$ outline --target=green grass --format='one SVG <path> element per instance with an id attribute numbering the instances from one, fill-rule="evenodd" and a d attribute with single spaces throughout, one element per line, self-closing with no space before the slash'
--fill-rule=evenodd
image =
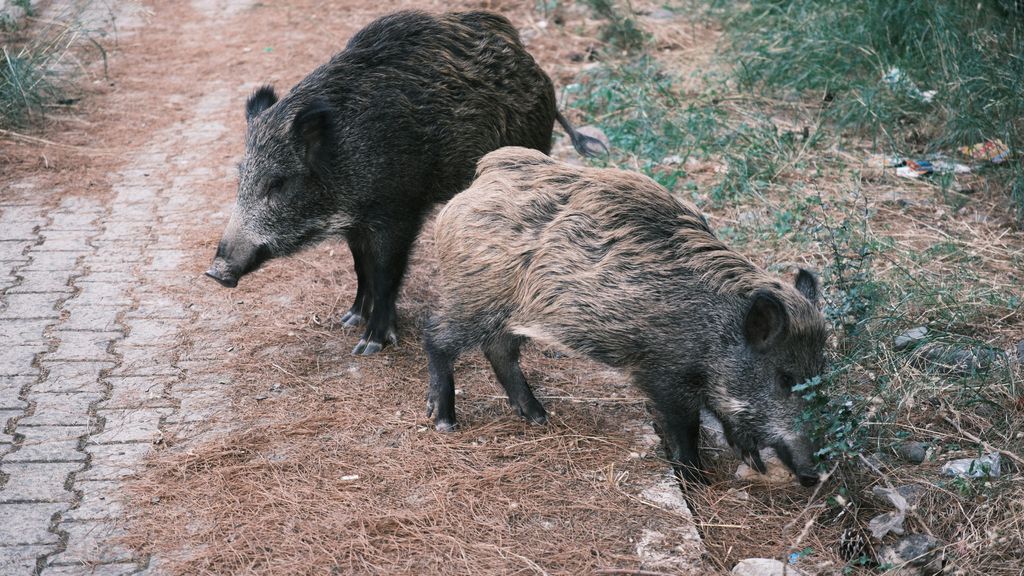
<path id="1" fill-rule="evenodd" d="M 837 131 L 871 138 L 881 150 L 902 154 L 953 153 L 957 147 L 999 138 L 1013 150 L 1024 148 L 1024 51 L 1024 8 L 1011 0 L 917 0 L 894 2 L 883 0 L 853 0 L 845 2 L 806 0 L 755 0 L 743 3 L 727 0 L 710 0 L 711 6 L 726 27 L 736 63 L 735 78 L 741 89 L 773 97 L 800 97 L 823 105 L 824 113 Z M 1019 217 L 1024 217 L 1024 174 L 1017 160 L 1001 167 L 989 167 L 999 185 L 1008 191 Z M 930 102 L 921 96 L 927 91 L 936 91 Z"/>
<path id="2" fill-rule="evenodd" d="M 94 38 L 94 33 L 83 26 L 81 16 L 91 3 L 86 0 L 68 3 L 47 19 L 5 23 L 0 32 L 0 129 L 40 123 L 48 109 L 59 104 L 73 88 L 75 79 L 81 71 L 82 64 L 77 55 L 88 46 L 106 60 L 105 50 Z"/>

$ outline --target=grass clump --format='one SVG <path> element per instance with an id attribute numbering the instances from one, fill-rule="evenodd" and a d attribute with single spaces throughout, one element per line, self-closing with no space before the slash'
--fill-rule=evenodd
<path id="1" fill-rule="evenodd" d="M 39 122 L 49 108 L 68 103 L 68 94 L 72 87 L 74 79 L 83 67 L 77 53 L 84 47 L 89 46 L 97 50 L 105 62 L 106 56 L 104 49 L 93 37 L 93 32 L 83 25 L 83 13 L 88 9 L 90 1 L 71 3 L 60 9 L 58 14 L 45 20 L 35 19 L 30 11 L 23 22 L 7 22 L 0 32 L 0 128 L 8 128 Z"/>
<path id="2" fill-rule="evenodd" d="M 648 39 L 648 35 L 638 23 L 631 3 L 627 1 L 625 7 L 619 7 L 614 0 L 583 0 L 597 16 L 608 21 L 600 28 L 600 39 L 611 47 L 621 51 L 630 52 L 636 52 L 642 50 Z"/>

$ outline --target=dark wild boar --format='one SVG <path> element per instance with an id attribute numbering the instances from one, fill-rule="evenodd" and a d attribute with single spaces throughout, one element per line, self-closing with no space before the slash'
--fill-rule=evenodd
<path id="1" fill-rule="evenodd" d="M 480 345 L 514 408 L 532 423 L 546 422 L 546 412 L 530 390 L 519 364 L 520 346 L 529 339 L 576 352 L 623 371 L 650 399 L 673 462 L 686 480 L 703 480 L 697 445 L 700 407 L 705 406 L 721 420 L 730 443 L 763 474 L 764 467 L 757 450 L 770 446 L 805 486 L 817 483 L 812 443 L 797 423 L 804 405 L 792 386 L 823 372 L 827 326 L 817 306 L 819 287 L 815 275 L 800 269 L 793 285 L 783 283 L 719 241 L 695 207 L 672 197 L 666 190 L 645 176 L 620 170 L 572 167 L 530 149 L 508 147 L 488 154 L 480 161 L 475 184 L 452 200 L 437 217 L 435 239 L 441 270 L 441 303 L 430 319 L 424 341 L 429 360 L 428 416 L 434 415 L 437 430 L 455 429 L 453 363 L 460 353 Z"/>
<path id="2" fill-rule="evenodd" d="M 341 320 L 348 327 L 367 321 L 365 333 L 352 353 L 373 354 L 395 339 L 395 299 L 407 265 L 408 254 L 428 210 L 470 185 L 478 158 L 501 146 L 516 145 L 549 152 L 554 121 L 561 123 L 579 152 L 592 155 L 603 148 L 597 140 L 578 134 L 557 110 L 552 82 L 524 48 L 513 25 L 501 15 L 484 12 L 451 13 L 438 16 L 417 12 L 401 12 L 378 19 L 356 34 L 344 50 L 309 75 L 280 100 L 270 86 L 259 89 L 248 99 L 246 152 L 242 162 L 236 204 L 207 275 L 229 288 L 268 259 L 288 255 L 328 237 L 345 237 L 352 252 L 358 284 L 354 303 Z"/>

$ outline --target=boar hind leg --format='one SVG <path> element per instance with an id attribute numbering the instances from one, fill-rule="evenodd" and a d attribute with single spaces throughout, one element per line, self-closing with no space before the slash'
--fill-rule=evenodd
<path id="1" fill-rule="evenodd" d="M 357 279 L 357 289 L 354 302 L 350 309 L 341 317 L 340 322 L 347 327 L 352 327 L 362 324 L 369 315 L 371 300 L 368 295 L 370 291 L 368 284 L 369 280 L 366 270 L 367 258 L 361 236 L 354 233 L 347 239 L 353 257 L 353 261 Z"/>
<path id="2" fill-rule="evenodd" d="M 483 346 L 483 350 L 493 369 L 498 380 L 507 393 L 510 404 L 517 409 L 520 415 L 535 424 L 543 424 L 547 422 L 547 414 L 543 407 L 533 394 L 520 367 L 519 360 L 522 338 L 506 334 Z"/>
<path id="3" fill-rule="evenodd" d="M 388 344 L 397 344 L 395 300 L 407 265 L 409 253 L 418 228 L 418 224 L 401 222 L 381 226 L 385 233 L 377 234 L 371 241 L 364 244 L 368 249 L 363 255 L 364 273 L 367 277 L 369 292 L 365 297 L 370 299 L 370 312 L 365 333 L 351 353 L 358 355 L 370 355 L 379 351 Z"/>
<path id="4" fill-rule="evenodd" d="M 424 340 L 425 350 L 428 356 L 429 386 L 427 397 L 427 417 L 434 417 L 435 427 L 438 431 L 447 432 L 454 431 L 457 427 L 455 408 L 455 393 L 453 367 L 455 361 L 464 347 L 456 336 L 455 332 L 442 326 L 440 321 L 433 318 L 425 331 Z"/>

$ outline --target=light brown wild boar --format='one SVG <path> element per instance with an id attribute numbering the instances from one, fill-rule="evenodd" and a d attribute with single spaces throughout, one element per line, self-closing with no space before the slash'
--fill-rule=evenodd
<path id="1" fill-rule="evenodd" d="M 433 413 L 437 430 L 455 429 L 453 362 L 461 352 L 481 345 L 512 405 L 528 420 L 544 424 L 547 414 L 528 386 L 519 364 L 519 347 L 528 339 L 565 348 L 624 371 L 651 400 L 672 460 L 686 480 L 704 479 L 697 448 L 700 409 L 704 405 L 722 421 L 728 439 L 743 457 L 764 473 L 758 450 L 769 445 L 806 487 L 817 483 L 813 445 L 798 423 L 804 404 L 791 387 L 823 372 L 827 328 L 817 304 L 819 288 L 815 275 L 800 269 L 793 285 L 781 282 L 717 239 L 696 207 L 672 197 L 667 190 L 643 175 L 618 170 L 574 167 L 527 148 L 506 147 L 485 155 L 478 164 L 476 182 L 442 209 L 434 230 L 441 271 L 441 303 L 430 320 L 424 340 L 430 363 L 429 416 Z"/>

